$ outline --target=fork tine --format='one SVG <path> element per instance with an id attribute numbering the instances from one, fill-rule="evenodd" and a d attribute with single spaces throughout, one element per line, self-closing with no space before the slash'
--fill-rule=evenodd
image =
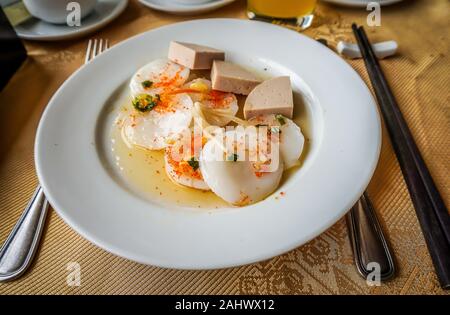
<path id="1" fill-rule="evenodd" d="M 93 49 L 91 57 L 91 60 L 95 58 L 96 57 L 98 53 L 97 48 L 98 40 L 96 39 L 94 39 Z"/>
<path id="2" fill-rule="evenodd" d="M 87 50 L 86 52 L 85 63 L 87 63 L 103 52 L 107 50 L 109 47 L 109 43 L 108 39 L 90 39 L 88 42 Z"/>
<path id="3" fill-rule="evenodd" d="M 99 45 L 98 54 L 102 53 L 103 51 L 103 39 L 100 39 L 99 41 Z"/>
<path id="4" fill-rule="evenodd" d="M 92 39 L 90 39 L 88 43 L 88 44 L 85 57 L 85 64 L 88 63 L 88 62 L 90 59 L 92 44 Z"/>

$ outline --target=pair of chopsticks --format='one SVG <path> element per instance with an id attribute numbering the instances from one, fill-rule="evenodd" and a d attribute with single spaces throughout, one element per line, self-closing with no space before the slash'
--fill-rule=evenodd
<path id="1" fill-rule="evenodd" d="M 441 197 L 420 153 L 384 75 L 370 43 L 363 28 L 353 24 L 352 28 L 360 49 L 386 125 L 404 177 L 431 257 L 440 283 L 443 289 L 450 289 L 450 215 Z"/>

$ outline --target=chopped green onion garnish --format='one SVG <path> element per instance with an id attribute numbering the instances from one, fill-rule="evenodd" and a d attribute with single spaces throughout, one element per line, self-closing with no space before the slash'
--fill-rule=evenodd
<path id="1" fill-rule="evenodd" d="M 238 154 L 234 154 L 230 155 L 227 159 L 229 161 L 237 162 L 235 161 L 237 161 L 239 157 Z"/>
<path id="2" fill-rule="evenodd" d="M 189 159 L 188 162 L 188 163 L 193 169 L 195 172 L 199 167 L 199 163 L 196 159 L 195 161 L 195 157 L 191 157 L 190 161 Z"/>
<path id="3" fill-rule="evenodd" d="M 275 115 L 275 117 L 278 121 L 280 124 L 280 125 L 284 125 L 286 122 L 284 116 L 280 114 L 276 114 L 278 115 Z"/>
<path id="4" fill-rule="evenodd" d="M 152 86 L 153 82 L 148 80 L 146 80 L 141 83 L 144 88 L 148 88 Z"/>
<path id="5" fill-rule="evenodd" d="M 145 94 L 141 94 L 141 95 L 136 96 L 132 102 L 133 107 L 137 110 L 143 112 L 145 112 L 151 110 L 156 106 L 158 101 L 159 101 L 159 95 L 153 97 L 153 96 Z"/>
<path id="6" fill-rule="evenodd" d="M 280 127 L 276 126 L 272 126 L 270 130 L 272 134 L 273 133 L 281 133 Z"/>

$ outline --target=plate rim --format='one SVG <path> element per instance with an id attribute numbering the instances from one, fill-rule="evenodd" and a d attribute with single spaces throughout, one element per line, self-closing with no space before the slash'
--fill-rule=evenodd
<path id="1" fill-rule="evenodd" d="M 166 5 L 157 4 L 151 0 L 138 0 L 141 4 L 149 8 L 159 11 L 182 15 L 185 14 L 199 14 L 208 12 L 214 10 L 232 3 L 237 0 L 216 0 L 209 3 L 206 3 L 194 5 L 190 8 L 185 5 L 170 4 Z"/>
<path id="2" fill-rule="evenodd" d="M 179 269 L 213 269 L 237 266 L 248 264 L 267 259 L 286 252 L 299 246 L 316 237 L 331 226 L 341 218 L 358 199 L 367 186 L 372 177 L 378 162 L 381 148 L 381 122 L 379 112 L 373 97 L 365 83 L 351 66 L 342 59 L 341 64 L 357 76 L 358 82 L 368 95 L 368 102 L 372 102 L 375 107 L 376 114 L 374 117 L 377 130 L 376 137 L 376 147 L 372 163 L 368 168 L 367 176 L 365 176 L 363 185 L 359 188 L 355 195 L 346 205 L 346 209 L 342 209 L 334 212 L 335 216 L 327 219 L 329 220 L 313 233 L 307 237 L 303 237 L 301 241 L 293 242 L 270 252 L 267 249 L 264 253 L 249 259 L 242 259 L 238 258 L 231 262 L 211 264 L 207 263 L 200 264 L 178 263 L 169 263 L 155 259 L 144 258 L 127 249 L 117 247 L 114 244 L 99 240 L 94 236 L 69 218 L 62 209 L 63 208 L 52 194 L 46 189 L 48 188 L 43 171 L 42 160 L 39 140 L 42 136 L 43 125 L 48 114 L 56 100 L 64 90 L 67 85 L 80 73 L 84 71 L 85 67 L 81 67 L 68 78 L 51 99 L 40 120 L 36 136 L 35 147 L 36 170 L 39 178 L 51 204 L 55 206 L 55 210 L 62 219 L 78 233 L 91 242 L 104 249 L 114 254 L 140 263 L 163 267 Z M 222 19 L 205 19 L 181 22 L 160 27 L 134 36 L 113 47 L 112 49 L 117 48 L 122 45 L 126 45 L 127 41 L 136 40 L 140 37 L 145 37 L 145 33 L 156 32 L 162 28 L 167 28 L 194 23 L 200 23 L 214 21 L 229 23 L 258 23 L 263 27 L 274 27 L 284 31 L 291 32 L 303 37 L 312 43 L 314 40 L 296 32 L 277 26 L 261 22 L 250 21 L 246 20 L 220 18 Z"/>

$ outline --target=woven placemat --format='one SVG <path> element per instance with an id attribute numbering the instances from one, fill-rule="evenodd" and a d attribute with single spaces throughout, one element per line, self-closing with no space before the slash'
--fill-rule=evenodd
<path id="1" fill-rule="evenodd" d="M 237 268 L 209 271 L 180 271 L 141 265 L 110 254 L 85 240 L 63 222 L 52 209 L 49 214 L 40 250 L 33 266 L 23 277 L 13 282 L 0 284 L 0 294 L 264 294 L 446 294 L 439 287 L 422 234 L 392 147 L 384 128 L 381 158 L 368 190 L 394 252 L 398 268 L 397 278 L 372 288 L 356 273 L 345 223 L 342 219 L 326 232 L 302 247 L 267 261 Z M 449 100 L 450 72 L 448 26 L 449 3 L 445 0 L 409 1 L 382 10 L 382 26 L 367 29 L 372 41 L 394 39 L 400 43 L 399 56 L 381 61 L 382 65 L 407 121 L 446 204 L 450 205 L 450 162 L 450 113 Z M 82 64 L 87 39 L 55 43 L 26 43 L 30 57 L 0 96 L 0 241 L 4 241 L 29 199 L 37 183 L 33 159 L 33 141 L 38 120 L 48 100 L 65 79 Z M 116 43 L 130 36 L 158 26 L 187 19 L 150 10 L 133 0 L 122 16 L 95 36 L 109 39 Z M 350 25 L 353 21 L 365 25 L 366 11 L 339 8 L 322 4 L 318 7 L 315 25 L 305 33 L 314 38 L 325 38 L 333 46 L 340 39 L 353 41 Z M 245 17 L 245 1 L 238 1 L 228 7 L 201 17 Z M 68 266 L 72 262 L 77 262 L 81 268 L 81 286 L 67 285 Z M 368 79 L 362 60 L 349 62 L 367 83 Z"/>

